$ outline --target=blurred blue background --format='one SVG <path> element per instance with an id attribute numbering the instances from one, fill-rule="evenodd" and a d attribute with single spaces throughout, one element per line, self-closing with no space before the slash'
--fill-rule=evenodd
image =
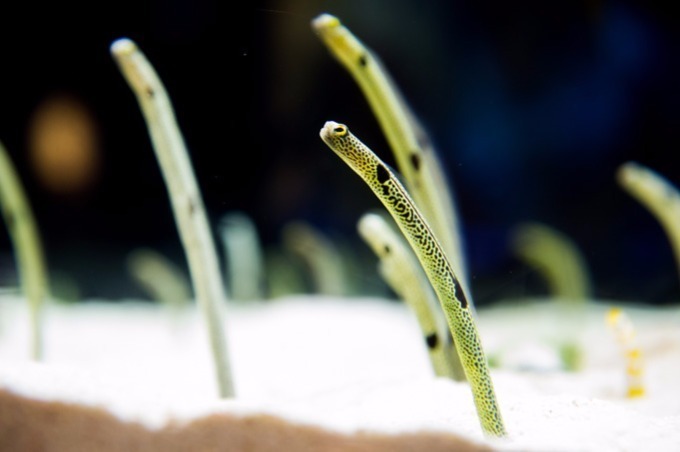
<path id="1" fill-rule="evenodd" d="M 597 297 L 660 303 L 677 302 L 680 292 L 677 267 L 665 234 L 653 217 L 617 185 L 614 176 L 619 165 L 631 159 L 656 170 L 675 183 L 680 183 L 680 69 L 677 56 L 680 15 L 668 2 L 585 1 L 527 2 L 479 1 L 270 1 L 232 2 L 178 1 L 100 3 L 86 11 L 62 2 L 41 9 L 12 11 L 2 5 L 0 12 L 17 29 L 0 31 L 4 65 L 0 77 L 0 139 L 12 154 L 29 194 L 43 235 L 50 270 L 78 285 L 81 297 L 123 298 L 144 296 L 124 268 L 127 253 L 139 246 L 151 246 L 186 266 L 164 187 L 137 104 L 109 54 L 110 42 L 124 36 L 134 39 L 156 67 L 172 97 L 213 224 L 230 210 L 242 210 L 253 218 L 265 244 L 277 245 L 284 224 L 300 218 L 345 241 L 359 254 L 370 255 L 355 233 L 358 216 L 380 205 L 367 188 L 320 140 L 317 132 L 327 119 L 343 122 L 386 161 L 393 163 L 384 138 L 357 86 L 314 35 L 309 22 L 324 11 L 335 15 L 380 56 L 431 135 L 455 190 L 476 302 L 481 305 L 505 297 L 546 293 L 537 275 L 514 257 L 509 248 L 509 234 L 519 222 L 541 221 L 569 235 L 585 254 Z M 54 99 L 72 101 L 89 119 L 93 133 L 88 178 L 77 188 L 62 189 L 46 180 L 34 144 L 36 117 Z M 0 239 L 0 284 L 17 284 L 10 240 L 4 233 Z M 371 262 L 369 269 L 357 266 L 352 272 L 370 291 L 381 284 Z"/>

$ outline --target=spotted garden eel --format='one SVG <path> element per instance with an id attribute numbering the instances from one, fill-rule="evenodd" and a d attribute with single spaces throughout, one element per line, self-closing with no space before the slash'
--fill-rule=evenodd
<path id="1" fill-rule="evenodd" d="M 617 174 L 617 179 L 620 186 L 647 208 L 650 212 L 659 222 L 665 231 L 671 243 L 679 273 L 680 271 L 680 193 L 671 183 L 658 173 L 640 164 L 633 162 L 627 162 L 619 167 Z"/>
<path id="2" fill-rule="evenodd" d="M 396 222 L 417 256 L 442 306 L 467 378 L 469 382 L 482 429 L 487 436 L 505 436 L 505 429 L 497 402 L 487 362 L 468 300 L 461 284 L 443 250 L 441 245 L 405 188 L 382 160 L 352 134 L 346 126 L 329 120 L 320 131 L 321 138 L 347 165 L 361 177 L 383 204 Z"/>
<path id="3" fill-rule="evenodd" d="M 379 272 L 388 285 L 409 307 L 415 315 L 425 340 L 433 370 L 437 376 L 448 377 L 458 381 L 466 379 L 450 332 L 446 324 L 446 320 L 430 284 L 417 259 L 402 237 L 387 221 L 383 216 L 376 213 L 366 213 L 360 219 L 357 226 L 359 234 L 379 258 Z"/>
<path id="4" fill-rule="evenodd" d="M 453 195 L 435 151 L 427 134 L 408 105 L 379 58 L 348 30 L 338 18 L 329 14 L 321 14 L 312 21 L 312 27 L 332 54 L 348 71 L 362 90 L 379 123 L 394 154 L 398 169 L 405 179 L 405 183 L 417 204 L 439 238 L 446 252 L 452 259 L 452 265 L 467 292 L 468 285 L 467 274 Z"/>
<path id="5" fill-rule="evenodd" d="M 636 398 L 645 396 L 645 388 L 643 380 L 644 366 L 642 355 L 642 350 L 638 342 L 636 331 L 629 317 L 621 308 L 613 307 L 608 310 L 606 314 L 606 321 L 621 346 L 626 364 L 625 368 L 626 370 L 627 386 L 626 395 L 629 398 Z"/>

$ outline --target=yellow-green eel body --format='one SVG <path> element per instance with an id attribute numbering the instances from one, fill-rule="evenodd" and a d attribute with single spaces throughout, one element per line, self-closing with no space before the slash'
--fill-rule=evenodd
<path id="1" fill-rule="evenodd" d="M 359 234 L 379 258 L 378 270 L 385 281 L 392 289 L 411 309 L 415 315 L 425 340 L 433 369 L 436 375 L 451 378 L 457 381 L 465 381 L 465 375 L 456 350 L 455 345 L 437 298 L 418 260 L 403 236 L 388 223 L 388 219 L 376 213 L 366 213 L 360 219 L 357 226 Z"/>
<path id="2" fill-rule="evenodd" d="M 620 185 L 632 196 L 648 209 L 653 216 L 658 220 L 665 231 L 673 249 L 678 269 L 680 272 L 680 193 L 676 187 L 662 175 L 647 167 L 635 162 L 627 162 L 620 166 L 617 172 L 617 179 Z"/>
<path id="3" fill-rule="evenodd" d="M 367 47 L 335 16 L 325 13 L 316 17 L 312 23 L 313 28 L 333 55 L 349 72 L 364 94 L 379 123 L 394 154 L 398 169 L 404 178 L 411 195 L 420 207 L 422 213 L 438 236 L 443 248 L 453 260 L 452 264 L 463 286 L 467 286 L 467 275 L 462 244 L 453 194 L 433 146 L 427 134 L 377 55 Z"/>
<path id="4" fill-rule="evenodd" d="M 438 241 L 406 190 L 397 178 L 377 156 L 351 133 L 345 125 L 330 121 L 325 124 L 320 133 L 322 140 L 347 164 L 362 178 L 387 209 L 415 252 L 442 306 L 467 378 L 470 384 L 474 401 L 483 431 L 488 436 L 499 437 L 505 435 L 505 428 L 497 402 L 486 359 L 468 301 L 462 287 Z"/>

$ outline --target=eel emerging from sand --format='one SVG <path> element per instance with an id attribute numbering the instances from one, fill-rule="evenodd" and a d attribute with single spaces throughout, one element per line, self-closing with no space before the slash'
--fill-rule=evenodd
<path id="1" fill-rule="evenodd" d="M 388 210 L 413 249 L 437 295 L 444 311 L 468 380 L 470 384 L 475 404 L 483 431 L 488 436 L 505 436 L 505 429 L 497 402 L 486 359 L 467 298 L 461 285 L 439 242 L 406 190 L 383 161 L 350 132 L 346 126 L 329 120 L 320 131 L 321 138 L 337 155 L 361 177 Z"/>

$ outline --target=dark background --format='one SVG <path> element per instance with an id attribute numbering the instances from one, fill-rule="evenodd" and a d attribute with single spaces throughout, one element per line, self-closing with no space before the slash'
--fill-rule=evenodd
<path id="1" fill-rule="evenodd" d="M 81 297 L 116 299 L 145 296 L 126 271 L 126 254 L 140 246 L 152 246 L 186 268 L 168 198 L 137 103 L 109 54 L 110 43 L 122 36 L 136 41 L 158 71 L 171 95 L 213 225 L 229 210 L 241 210 L 253 217 L 265 245 L 277 246 L 284 223 L 303 218 L 335 238 L 347 239 L 358 255 L 367 252 L 354 231 L 360 214 L 380 205 L 367 188 L 320 140 L 317 133 L 326 120 L 342 121 L 389 163 L 391 158 L 379 128 L 357 86 L 311 31 L 310 21 L 323 11 L 336 15 L 381 58 L 432 135 L 456 192 L 476 301 L 479 305 L 507 296 L 546 293 L 536 274 L 514 258 L 508 247 L 508 234 L 520 221 L 542 221 L 571 236 L 585 254 L 597 297 L 665 303 L 678 300 L 678 272 L 666 235 L 651 215 L 617 186 L 614 176 L 618 165 L 631 159 L 653 168 L 675 182 L 680 181 L 680 68 L 678 62 L 678 14 L 663 2 L 587 1 L 289 1 L 231 2 L 174 0 L 163 2 L 120 2 L 80 8 L 63 1 L 17 11 L 1 6 L 0 138 L 11 154 L 27 190 L 40 227 L 53 280 L 75 282 Z M 44 102 L 59 95 L 75 99 L 91 114 L 97 129 L 99 166 L 94 182 L 79 192 L 65 194 L 52 191 L 38 178 L 29 153 L 31 120 Z M 17 285 L 12 247 L 6 232 L 0 235 L 0 284 Z M 381 286 L 373 265 L 352 270 L 368 292 Z"/>

